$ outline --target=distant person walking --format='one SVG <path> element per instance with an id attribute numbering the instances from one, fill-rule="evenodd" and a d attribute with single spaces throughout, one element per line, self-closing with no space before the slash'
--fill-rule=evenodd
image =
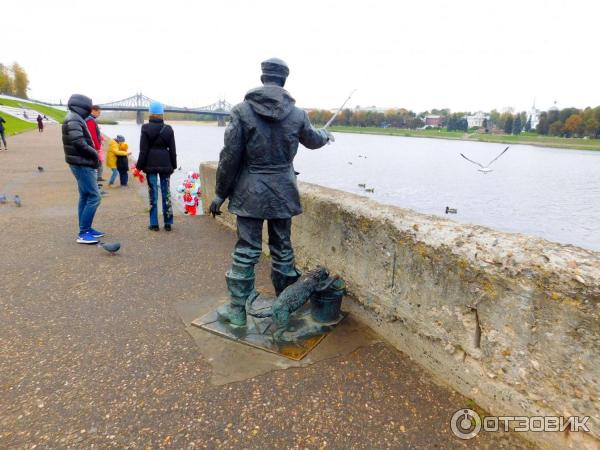
<path id="1" fill-rule="evenodd" d="M 44 129 L 43 118 L 39 113 L 37 117 L 38 130 L 39 132 L 43 132 Z"/>
<path id="2" fill-rule="evenodd" d="M 4 150 L 7 150 L 7 145 L 5 135 L 5 128 L 4 123 L 6 123 L 5 119 L 4 118 L 0 116 L 0 137 L 4 147 Z M 0 149 L 1 151 L 1 147 L 0 145 Z"/>
<path id="3" fill-rule="evenodd" d="M 165 231 L 170 231 L 173 223 L 173 213 L 170 194 L 170 176 L 177 166 L 177 160 L 174 133 L 172 127 L 165 124 L 163 119 L 164 109 L 163 105 L 158 102 L 151 102 L 149 109 L 149 122 L 142 126 L 140 141 L 140 151 L 136 167 L 147 174 L 150 209 L 150 221 L 149 230 L 159 231 L 158 216 L 158 190 L 160 186 Z"/>
<path id="4" fill-rule="evenodd" d="M 68 113 L 62 125 L 62 136 L 65 158 L 77 182 L 79 193 L 78 215 L 79 221 L 79 232 L 76 242 L 84 244 L 98 244 L 98 239 L 105 234 L 91 227 L 97 209 L 101 201 L 101 196 L 97 183 L 97 169 L 100 162 L 85 120 L 89 116 L 92 106 L 92 100 L 88 97 L 78 94 L 73 94 L 68 101 Z"/>
<path id="5" fill-rule="evenodd" d="M 97 181 L 105 181 L 102 177 L 103 171 L 104 154 L 102 146 L 102 140 L 103 140 L 101 132 L 97 122 L 98 117 L 100 117 L 101 113 L 101 108 L 97 105 L 93 105 L 90 115 L 86 119 L 86 124 L 87 126 L 93 141 L 93 145 L 97 152 L 99 157 L 100 163 L 98 168 L 98 172 Z"/>

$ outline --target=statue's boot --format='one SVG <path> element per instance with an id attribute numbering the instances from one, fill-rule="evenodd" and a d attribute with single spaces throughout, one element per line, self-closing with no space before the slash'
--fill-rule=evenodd
<path id="1" fill-rule="evenodd" d="M 245 307 L 247 298 L 255 291 L 255 278 L 254 274 L 242 274 L 229 271 L 226 275 L 226 280 L 230 295 L 230 304 L 221 306 L 216 310 L 222 320 L 229 322 L 233 325 L 240 326 L 246 325 L 246 311 Z"/>
<path id="2" fill-rule="evenodd" d="M 295 267 L 292 267 L 285 272 L 285 273 L 278 270 L 272 269 L 271 274 L 271 279 L 275 290 L 276 296 L 279 296 L 280 294 L 285 288 L 294 283 L 300 278 L 301 274 Z"/>

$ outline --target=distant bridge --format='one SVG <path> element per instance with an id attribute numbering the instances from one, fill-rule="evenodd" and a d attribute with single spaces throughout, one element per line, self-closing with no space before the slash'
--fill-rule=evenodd
<path id="1" fill-rule="evenodd" d="M 136 122 L 139 124 L 143 123 L 143 114 L 148 111 L 150 103 L 154 100 L 140 93 L 138 93 L 133 96 L 120 100 L 98 105 L 104 110 L 113 111 L 127 111 L 136 112 Z M 169 105 L 164 105 L 164 112 L 203 115 L 207 115 L 216 117 L 220 125 L 225 125 L 225 118 L 229 116 L 232 106 L 231 104 L 224 100 L 220 100 L 210 105 L 194 108 L 180 107 Z"/>

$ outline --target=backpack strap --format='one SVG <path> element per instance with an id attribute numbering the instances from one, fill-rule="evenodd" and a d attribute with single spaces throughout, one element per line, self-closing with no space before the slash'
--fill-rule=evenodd
<path id="1" fill-rule="evenodd" d="M 153 148 L 154 145 L 158 139 L 162 137 L 162 134 L 165 129 L 166 129 L 166 125 L 164 124 L 163 124 L 161 129 L 156 137 L 151 143 L 150 145 L 149 143 L 149 148 Z"/>

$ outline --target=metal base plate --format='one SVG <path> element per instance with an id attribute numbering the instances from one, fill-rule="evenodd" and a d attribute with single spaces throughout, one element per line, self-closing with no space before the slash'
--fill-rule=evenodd
<path id="1" fill-rule="evenodd" d="M 287 330 L 281 335 L 279 339 L 275 339 L 273 335 L 275 328 L 270 317 L 266 318 L 256 318 L 248 315 L 246 326 L 236 326 L 221 320 L 216 311 L 211 312 L 194 320 L 191 324 L 195 326 L 226 338 L 298 361 L 305 357 L 328 333 L 346 317 L 347 313 L 342 311 L 339 316 L 334 322 L 326 323 L 315 322 L 312 318 L 310 312 L 310 301 L 293 314 Z M 274 298 L 261 295 L 254 303 L 252 311 L 260 311 L 270 308 Z"/>

